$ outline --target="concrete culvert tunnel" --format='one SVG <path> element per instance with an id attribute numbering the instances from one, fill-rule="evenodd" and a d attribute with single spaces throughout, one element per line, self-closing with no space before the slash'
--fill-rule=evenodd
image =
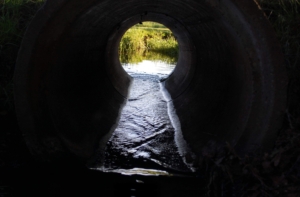
<path id="1" fill-rule="evenodd" d="M 72 157 L 85 162 L 92 159 L 96 151 L 103 149 L 113 130 L 123 104 L 126 99 L 131 79 L 121 66 L 118 55 L 118 47 L 123 34 L 134 24 L 144 21 L 153 21 L 163 24 L 172 30 L 179 43 L 179 58 L 175 70 L 163 83 L 170 95 L 180 123 L 183 137 L 196 155 L 201 156 L 206 149 L 218 148 L 229 142 L 240 154 L 261 149 L 266 150 L 271 147 L 282 124 L 286 101 L 286 77 L 281 50 L 270 25 L 255 1 L 246 0 L 135 0 L 48 0 L 32 21 L 23 40 L 16 66 L 14 79 L 15 87 L 15 102 L 19 124 L 31 153 L 41 160 L 52 161 Z"/>

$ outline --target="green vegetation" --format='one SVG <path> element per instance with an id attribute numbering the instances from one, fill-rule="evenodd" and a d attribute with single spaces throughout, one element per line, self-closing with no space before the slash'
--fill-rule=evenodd
<path id="1" fill-rule="evenodd" d="M 299 134 L 300 124 L 300 68 L 299 64 L 300 60 L 300 0 L 255 0 L 260 4 L 262 9 L 270 21 L 282 46 L 283 51 L 289 76 L 288 108 L 285 126 L 278 135 L 274 149 L 263 155 L 254 155 L 241 158 L 236 154 L 233 148 L 228 145 L 227 150 L 222 158 L 218 160 L 213 160 L 216 158 L 204 158 L 202 162 L 204 166 L 213 168 L 217 170 L 206 170 L 211 178 L 207 186 L 212 191 L 220 191 L 219 184 L 217 184 L 222 182 L 224 186 L 232 184 L 241 189 L 244 196 L 300 196 L 295 191 L 300 191 L 300 181 L 296 174 L 299 173 L 300 138 Z M 44 0 L 0 0 L 0 121 L 3 117 L 7 117 L 6 120 L 15 118 L 13 115 L 8 116 L 8 113 L 13 114 L 13 88 L 12 78 L 18 51 L 24 32 L 30 21 Z M 171 33 L 164 27 L 158 24 L 144 23 L 143 26 L 139 24 L 127 33 L 134 34 L 134 29 L 137 34 L 132 41 L 129 37 L 124 36 L 120 48 L 121 62 L 138 61 L 138 57 L 129 57 L 129 55 L 134 50 L 150 59 L 149 55 L 151 51 L 155 51 L 162 56 L 177 56 L 178 45 L 165 42 L 167 40 L 176 42 Z M 16 144 L 16 138 L 12 138 L 7 144 Z M 161 42 L 154 41 L 153 38 L 159 38 Z M 9 130 L 7 136 L 16 131 Z M 159 30 L 161 33 L 155 33 L 154 29 Z M 161 51 L 168 51 L 172 48 L 171 53 Z M 0 140 L 6 140 L 1 135 Z M 230 177 L 225 180 L 225 176 Z M 128 57 L 123 59 L 124 55 Z M 253 193 L 245 193 L 248 191 Z"/>
<path id="2" fill-rule="evenodd" d="M 178 58 L 178 43 L 176 39 L 170 30 L 161 24 L 153 22 L 143 22 L 143 24 L 138 24 L 129 29 L 124 35 L 121 40 L 119 49 L 120 59 L 121 63 L 137 63 L 143 60 L 160 60 L 165 61 L 169 63 L 176 63 Z"/>
<path id="3" fill-rule="evenodd" d="M 7 58 L 7 56 L 12 56 L 6 51 L 11 45 L 18 49 L 24 33 L 29 23 L 35 14 L 39 7 L 43 4 L 44 0 L 3 0 L 3 2 L 0 2 L 0 46 L 1 51 L 0 55 L 2 60 Z M 5 61 L 6 64 L 11 63 L 9 60 L 9 62 Z M 12 62 L 15 58 L 14 56 Z"/>
<path id="4" fill-rule="evenodd" d="M 281 43 L 286 59 L 287 67 L 292 73 L 299 75 L 299 70 L 295 73 L 293 69 L 299 69 L 300 54 L 300 0 L 258 0 L 258 2 L 261 6 L 262 10 L 263 10 L 270 21 L 276 32 L 278 38 Z"/>
<path id="5" fill-rule="evenodd" d="M 13 93 L 12 89 L 13 87 L 12 78 L 14 70 L 14 66 L 21 41 L 24 33 L 29 23 L 35 14 L 39 7 L 43 4 L 44 0 L 0 0 L 0 66 L 0 116 L 5 114 L 9 111 L 11 112 L 13 109 Z"/>
<path id="6" fill-rule="evenodd" d="M 295 128 L 297 124 L 300 124 L 300 62 L 300 0 L 257 0 L 261 7 L 264 12 L 271 23 L 277 35 L 278 40 L 280 41 L 285 58 L 285 62 L 288 73 L 289 78 L 288 95 L 288 103 L 287 116 L 289 124 L 291 128 Z"/>
<path id="7" fill-rule="evenodd" d="M 255 0 L 260 4 L 262 9 L 273 27 L 281 44 L 284 55 L 289 78 L 288 95 L 288 106 L 286 112 L 286 120 L 281 130 L 278 135 L 273 149 L 266 153 L 247 155 L 243 158 L 236 154 L 235 149 L 228 144 L 222 157 L 208 158 L 204 158 L 203 166 L 212 166 L 212 170 L 207 172 L 209 177 L 207 189 L 210 189 L 207 196 L 221 196 L 224 191 L 221 187 L 228 185 L 229 190 L 233 189 L 229 195 L 242 196 L 251 196 L 255 197 L 262 196 L 287 196 L 294 197 L 299 196 L 300 192 L 300 169 L 299 165 L 300 157 L 300 79 L 300 0 Z"/>

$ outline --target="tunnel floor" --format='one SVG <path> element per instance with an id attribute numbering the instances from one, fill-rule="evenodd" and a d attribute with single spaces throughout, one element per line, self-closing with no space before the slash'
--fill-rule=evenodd
<path id="1" fill-rule="evenodd" d="M 122 110 L 118 125 L 106 146 L 104 165 L 95 167 L 107 171 L 118 171 L 124 173 L 124 169 L 132 169 L 131 173 L 150 174 L 156 173 L 161 174 L 162 170 L 167 173 L 192 173 L 191 169 L 184 163 L 180 155 L 174 138 L 175 130 L 171 122 L 168 112 L 168 107 L 167 102 L 163 95 L 160 85 L 160 80 L 168 76 L 162 72 L 155 74 L 142 73 L 141 71 L 126 70 L 134 78 L 130 88 L 130 93 L 126 103 Z"/>

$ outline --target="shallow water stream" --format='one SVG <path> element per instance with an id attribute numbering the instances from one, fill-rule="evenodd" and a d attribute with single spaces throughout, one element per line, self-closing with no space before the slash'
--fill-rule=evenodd
<path id="1" fill-rule="evenodd" d="M 137 65 L 128 65 L 123 68 L 134 78 L 130 88 L 130 93 L 127 102 L 122 110 L 118 125 L 106 146 L 104 166 L 105 170 L 128 169 L 149 169 L 170 171 L 177 172 L 189 172 L 191 171 L 183 161 L 178 151 L 178 148 L 175 142 L 175 130 L 171 122 L 168 112 L 168 105 L 166 100 L 163 95 L 160 84 L 160 79 L 167 77 L 169 73 L 173 70 L 174 65 L 168 65 L 161 62 L 155 62 L 145 61 Z M 151 170 L 150 174 L 154 172 Z"/>

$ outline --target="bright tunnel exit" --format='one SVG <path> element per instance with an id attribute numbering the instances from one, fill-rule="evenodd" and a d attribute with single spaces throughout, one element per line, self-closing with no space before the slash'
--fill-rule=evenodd
<path id="1" fill-rule="evenodd" d="M 178 43 L 172 31 L 162 24 L 150 21 L 146 21 L 137 24 L 128 29 L 121 39 L 119 47 L 119 59 L 122 65 L 126 72 L 131 75 L 131 72 L 137 72 L 151 74 L 157 74 L 162 76 L 166 76 L 170 74 L 174 69 L 178 61 L 179 49 Z"/>
<path id="2" fill-rule="evenodd" d="M 122 37 L 118 48 L 119 60 L 123 68 L 132 78 L 130 89 L 120 115 L 118 123 L 111 137 L 106 145 L 105 152 L 102 162 L 95 163 L 91 168 L 109 172 L 114 172 L 132 174 L 141 174 L 148 175 L 153 174 L 167 175 L 170 173 L 189 173 L 193 171 L 188 164 L 185 163 L 185 156 L 178 148 L 176 137 L 178 132 L 177 128 L 173 123 L 173 119 L 174 114 L 170 114 L 170 98 L 166 98 L 168 94 L 162 84 L 165 79 L 172 73 L 178 61 L 179 49 L 177 41 L 171 30 L 159 23 L 147 21 L 135 25 L 128 29 Z"/>

